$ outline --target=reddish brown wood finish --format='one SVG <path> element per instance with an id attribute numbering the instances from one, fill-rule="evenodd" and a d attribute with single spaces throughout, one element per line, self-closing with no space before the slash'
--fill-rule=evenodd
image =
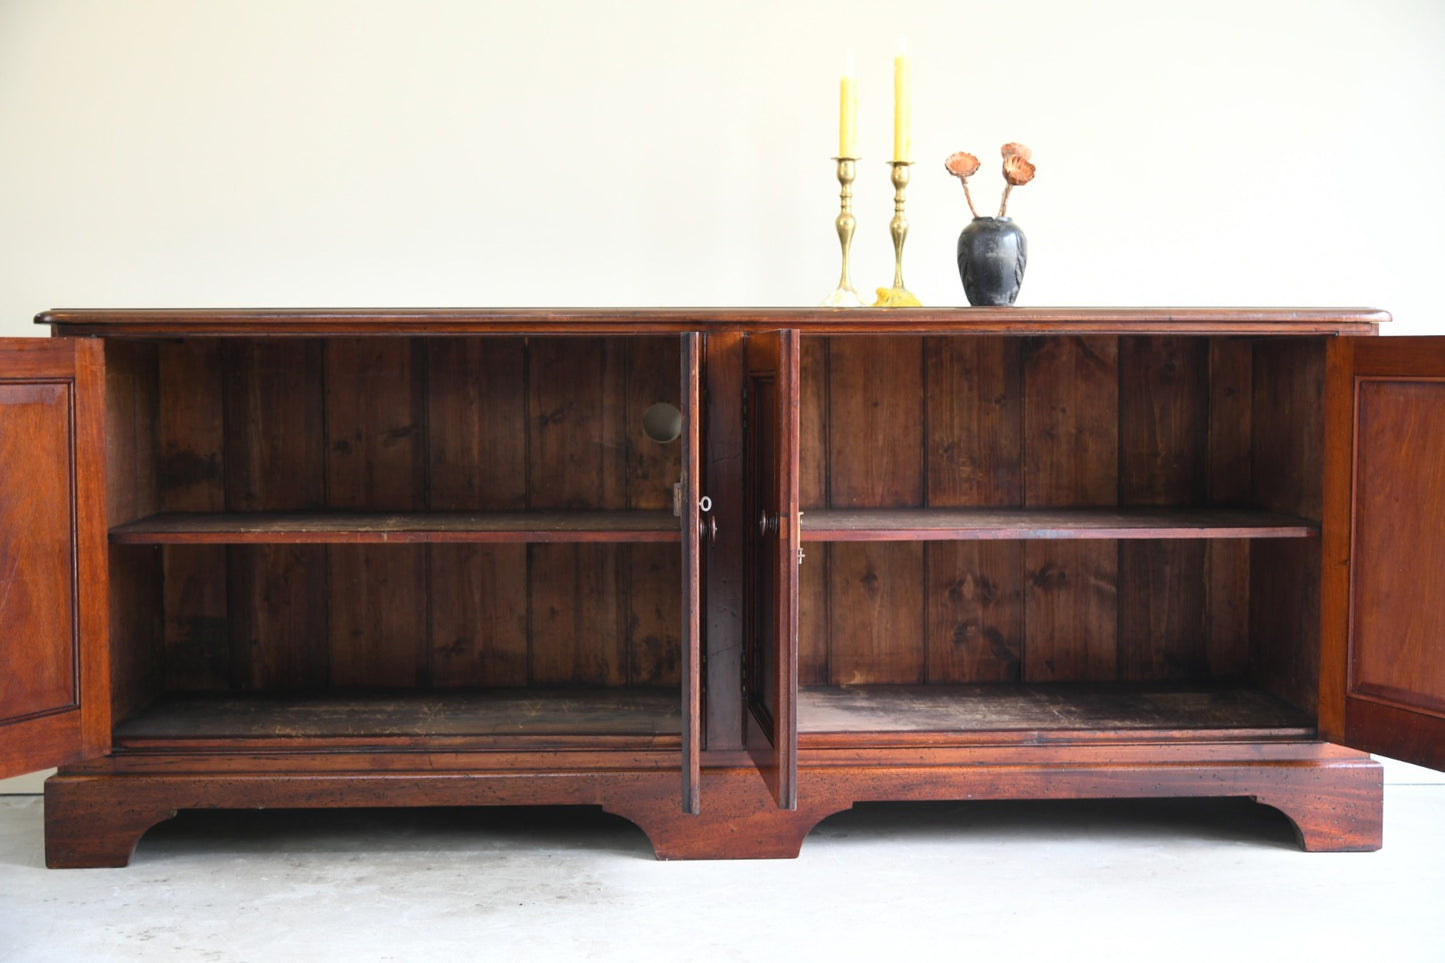
<path id="1" fill-rule="evenodd" d="M 799 350 L 795 331 L 750 335 L 746 344 L 748 433 L 746 520 L 750 527 L 745 569 L 749 590 L 744 673 L 746 744 L 779 809 L 797 809 L 796 772 L 796 658 L 798 569 L 800 547 L 798 517 Z"/>
<path id="2" fill-rule="evenodd" d="M 134 337 L 170 336 L 181 330 L 190 335 L 242 336 L 249 334 L 319 336 L 371 335 L 552 334 L 656 334 L 718 329 L 760 331 L 794 328 L 821 334 L 871 332 L 885 333 L 1076 334 L 1374 334 L 1390 314 L 1367 308 L 1160 308 L 1138 307 L 1086 308 L 1024 308 L 815 309 L 730 307 L 726 308 L 446 309 L 142 309 L 101 310 L 55 309 L 38 314 L 35 323 L 51 326 L 56 334 Z"/>
<path id="3" fill-rule="evenodd" d="M 0 464 L 7 466 L 0 479 L 0 672 L 0 778 L 99 754 L 108 745 L 110 720 L 104 497 L 101 470 L 103 419 L 102 349 L 100 343 L 4 339 L 0 346 Z"/>
<path id="4" fill-rule="evenodd" d="M 1440 419 L 1445 413 L 1445 347 L 1435 338 L 1404 338 L 1378 342 L 1359 341 L 1331 361 L 1330 431 L 1352 441 L 1348 501 L 1339 477 L 1327 488 L 1330 563 L 1336 562 L 1348 523 L 1348 587 L 1339 576 L 1341 568 L 1331 564 L 1326 611 L 1330 620 L 1322 680 L 1332 684 L 1344 677 L 1343 738 L 1349 744 L 1437 768 L 1445 767 L 1445 647 L 1440 643 L 1445 610 L 1438 574 L 1445 565 L 1445 540 L 1438 520 L 1445 515 L 1445 445 L 1441 444 Z M 1342 468 L 1344 445 L 1337 441 L 1329 467 Z M 1324 714 L 1331 725 L 1338 725 L 1341 708 L 1337 702 Z M 1348 598 L 1348 617 L 1340 626 L 1341 599 Z M 1349 406 L 1337 396 L 1349 395 Z"/>
<path id="5" fill-rule="evenodd" d="M 1379 842 L 1379 769 L 1364 756 L 1314 741 L 1314 727 L 1391 743 L 1424 758 L 1445 742 L 1429 718 L 1445 685 L 1400 707 L 1393 667 L 1369 659 L 1366 687 L 1337 705 L 1319 686 L 1345 676 L 1334 388 L 1325 391 L 1327 342 L 1375 331 L 1378 311 L 927 308 L 905 312 L 705 308 L 703 311 L 53 312 L 40 318 L 63 332 L 104 334 L 108 366 L 110 630 L 116 642 L 114 756 L 68 769 L 51 784 L 48 837 L 57 865 L 123 863 L 140 832 L 177 809 L 196 806 L 594 804 L 635 819 L 663 857 L 794 856 L 808 829 L 857 800 L 1249 795 L 1286 810 L 1309 848 L 1373 848 Z M 241 732 L 184 730 L 244 691 L 256 706 L 318 692 L 323 711 L 341 710 L 355 685 L 401 686 L 397 706 L 436 689 L 467 705 L 485 686 L 525 702 L 552 685 L 586 702 L 647 686 L 674 710 L 598 716 L 541 706 L 526 731 Z M 1091 728 L 994 729 L 970 718 L 969 685 L 1020 693 L 1033 681 L 1082 685 L 1113 705 Z M 798 736 L 798 680 L 833 688 L 853 682 L 920 687 L 872 720 Z M 1274 710 L 1180 721 L 1133 701 L 1124 680 L 1192 687 Z M 656 445 L 640 433 L 640 413 L 655 400 L 685 409 L 687 445 Z M 701 538 L 695 495 L 713 497 L 719 535 Z M 1412 464 L 1381 431 L 1387 478 Z M 1330 385 L 1341 378 L 1343 348 L 1328 353 Z M 683 518 L 671 515 L 673 482 L 683 481 Z M 165 705 L 200 705 L 199 715 L 165 716 Z"/>
<path id="6" fill-rule="evenodd" d="M 800 804 L 793 812 L 773 808 L 770 793 L 754 769 L 709 767 L 702 772 L 700 815 L 679 812 L 675 774 L 666 768 L 626 766 L 627 754 L 596 753 L 586 768 L 547 767 L 541 757 L 521 757 L 460 769 L 426 756 L 366 772 L 306 770 L 273 765 L 262 772 L 242 765 L 210 771 L 130 773 L 108 762 L 53 778 L 47 785 L 47 864 L 53 867 L 124 866 L 145 830 L 186 808 L 532 805 L 597 805 L 634 822 L 647 834 L 659 859 L 795 858 L 807 833 L 823 818 L 861 801 L 1135 797 L 1248 796 L 1281 810 L 1293 821 L 1305 849 L 1327 851 L 1368 850 L 1380 848 L 1381 768 L 1358 753 L 1309 742 L 1250 747 L 1237 744 L 1189 743 L 1167 746 L 1036 749 L 1021 757 L 1017 748 L 891 753 L 886 750 L 810 751 L 802 759 L 798 775 Z"/>

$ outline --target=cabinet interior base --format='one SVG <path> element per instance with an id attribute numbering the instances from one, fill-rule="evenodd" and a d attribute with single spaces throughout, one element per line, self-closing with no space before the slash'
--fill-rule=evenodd
<path id="1" fill-rule="evenodd" d="M 118 749 L 154 749 L 239 740 L 251 747 L 318 748 L 325 746 L 432 747 L 457 742 L 478 746 L 559 742 L 584 744 L 595 747 L 675 748 L 679 745 L 680 707 L 676 687 L 654 688 L 429 690 L 331 691 L 170 694 L 116 727 L 114 743 Z"/>
<path id="2" fill-rule="evenodd" d="M 1275 738 L 1288 739 L 1313 738 L 1316 730 L 1307 714 L 1266 692 L 1245 687 L 1147 684 L 1041 685 L 883 685 L 803 688 L 798 695 L 799 746 L 858 745 L 874 743 L 1000 741 L 1018 742 L 1070 740 L 1129 741 L 1164 738 Z"/>

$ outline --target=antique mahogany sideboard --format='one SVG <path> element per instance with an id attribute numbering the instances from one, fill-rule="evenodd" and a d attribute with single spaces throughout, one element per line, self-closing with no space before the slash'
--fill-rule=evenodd
<path id="1" fill-rule="evenodd" d="M 46 786 L 46 857 L 51 866 L 124 865 L 146 829 L 186 808 L 589 804 L 634 820 L 662 858 L 793 857 L 815 823 L 862 800 L 1246 796 L 1284 811 L 1308 850 L 1375 849 L 1381 844 L 1382 772 L 1366 751 L 1445 769 L 1445 430 L 1445 338 L 1373 338 L 1385 314 L 1364 309 L 835 309 L 52 311 L 37 318 L 54 336 L 0 342 L 0 777 L 60 764 Z M 662 402 L 681 414 L 675 441 L 643 432 L 644 412 Z"/>

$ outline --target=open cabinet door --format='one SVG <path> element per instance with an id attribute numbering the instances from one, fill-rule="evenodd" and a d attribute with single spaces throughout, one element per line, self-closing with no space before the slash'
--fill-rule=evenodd
<path id="1" fill-rule="evenodd" d="M 798 507 L 799 357 L 797 332 L 786 329 L 747 337 L 746 427 L 746 518 L 749 530 L 745 560 L 748 605 L 744 675 L 746 707 L 744 723 L 749 752 L 781 809 L 797 808 L 796 640 L 799 549 Z"/>
<path id="2" fill-rule="evenodd" d="M 682 810 L 689 814 L 699 814 L 700 760 L 702 718 L 701 693 L 701 661 L 702 507 L 700 426 L 703 422 L 701 407 L 701 336 L 695 332 L 681 335 L 682 433 L 681 524 L 683 600 L 682 623 L 682 729 L 681 734 Z"/>
<path id="3" fill-rule="evenodd" d="M 109 712 L 105 503 L 102 479 L 104 406 L 102 345 L 98 340 L 58 338 L 0 339 L 0 779 L 103 753 L 109 741 Z"/>
<path id="4" fill-rule="evenodd" d="M 1445 338 L 1343 338 L 1331 348 L 1327 396 L 1323 622 L 1321 729 L 1325 737 L 1367 751 L 1445 770 Z"/>

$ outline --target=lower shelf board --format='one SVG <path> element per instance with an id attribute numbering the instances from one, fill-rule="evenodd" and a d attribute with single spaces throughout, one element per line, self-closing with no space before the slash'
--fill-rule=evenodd
<path id="1" fill-rule="evenodd" d="M 1236 687 L 1130 684 L 1050 685 L 885 685 L 804 688 L 799 691 L 797 711 L 800 747 L 1064 742 L 1147 741 L 1163 739 L 1221 739 L 1238 740 L 1315 738 L 1314 720 L 1299 709 L 1261 690 Z"/>
<path id="2" fill-rule="evenodd" d="M 550 747 L 676 749 L 680 744 L 680 699 L 676 687 L 661 688 L 332 691 L 241 693 L 170 693 L 114 728 L 114 745 L 121 750 L 229 747 L 251 749 L 396 748 L 401 747 L 530 748 Z"/>

